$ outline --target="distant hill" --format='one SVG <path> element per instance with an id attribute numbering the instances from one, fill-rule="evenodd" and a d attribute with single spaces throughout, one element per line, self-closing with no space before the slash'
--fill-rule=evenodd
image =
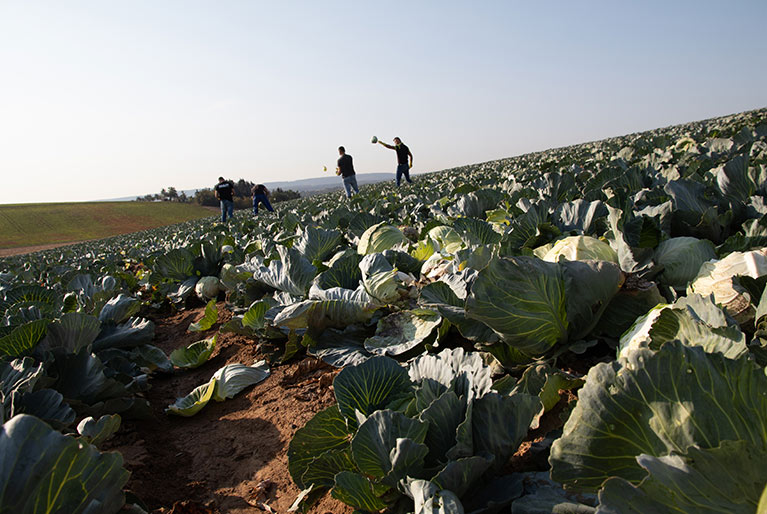
<path id="1" fill-rule="evenodd" d="M 329 170 L 326 175 L 321 177 L 291 181 L 269 182 L 263 183 L 271 190 L 278 188 L 295 190 L 306 196 L 326 191 L 330 189 L 343 189 L 343 185 L 340 178 Z M 367 173 L 363 174 L 357 174 L 357 181 L 359 185 L 371 184 L 389 180 L 394 180 L 394 173 Z M 197 190 L 212 187 L 214 183 L 195 189 L 182 190 L 188 196 L 193 196 Z M 108 199 L 103 201 L 132 201 L 136 199 L 136 196 L 125 197 Z M 228 177 L 235 181 L 241 177 Z M 159 193 L 158 190 L 149 194 Z"/>

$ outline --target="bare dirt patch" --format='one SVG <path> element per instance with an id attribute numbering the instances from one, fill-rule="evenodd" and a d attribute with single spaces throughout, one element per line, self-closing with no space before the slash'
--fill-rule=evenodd
<path id="1" fill-rule="evenodd" d="M 31 246 L 12 248 L 0 249 L 0 257 L 4 257 L 27 254 L 39 251 L 48 250 L 60 247 L 76 244 L 83 241 L 75 241 L 73 242 L 57 243 L 41 245 Z"/>
<path id="2" fill-rule="evenodd" d="M 271 377 L 231 399 L 220 403 L 212 402 L 196 415 L 188 418 L 165 415 L 164 408 L 209 379 L 216 370 L 225 365 L 236 362 L 250 364 L 263 358 L 257 341 L 231 334 L 219 334 L 216 349 L 210 360 L 201 367 L 168 375 L 158 375 L 151 378 L 152 387 L 147 396 L 152 406 L 154 420 L 126 421 L 107 449 L 121 451 L 131 475 L 127 488 L 138 496 L 153 513 L 238 513 L 287 512 L 299 492 L 288 472 L 287 448 L 294 433 L 316 413 L 333 403 L 332 378 L 338 371 L 312 359 L 271 367 Z M 219 326 L 204 334 L 186 332 L 188 325 L 202 317 L 203 307 L 155 320 L 156 326 L 155 344 L 167 353 L 176 348 L 211 336 Z M 316 514 L 347 514 L 354 510 L 327 495 L 310 511 Z M 230 316 L 221 303 L 219 307 L 220 323 Z"/>

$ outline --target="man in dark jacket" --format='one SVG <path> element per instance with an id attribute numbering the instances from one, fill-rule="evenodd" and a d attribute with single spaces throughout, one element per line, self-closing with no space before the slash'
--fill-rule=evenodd
<path id="1" fill-rule="evenodd" d="M 274 210 L 270 203 L 268 198 L 269 192 L 265 185 L 261 184 L 253 185 L 252 191 L 251 189 L 252 195 L 253 207 L 254 215 L 258 215 L 258 206 L 260 202 L 265 206 L 268 211 L 274 212 Z"/>
<path id="2" fill-rule="evenodd" d="M 387 144 L 380 140 L 377 142 L 389 149 L 395 150 L 397 155 L 396 183 L 399 187 L 403 175 L 408 183 L 413 183 L 409 176 L 409 169 L 412 168 L 413 162 L 413 156 L 409 148 L 403 143 L 399 137 L 394 137 L 394 145 Z"/>
<path id="3" fill-rule="evenodd" d="M 356 179 L 356 175 L 354 170 L 352 157 L 346 153 L 344 147 L 340 146 L 338 149 L 340 156 L 337 162 L 337 169 L 336 174 L 342 176 L 347 198 L 352 197 L 352 188 L 357 194 L 359 191 Z"/>
<path id="4" fill-rule="evenodd" d="M 223 177 L 219 177 L 218 182 L 214 187 L 214 195 L 220 202 L 222 217 L 222 222 L 227 222 L 227 214 L 230 219 L 233 215 L 233 207 L 234 209 L 233 199 L 234 183 L 230 180 L 226 181 Z"/>

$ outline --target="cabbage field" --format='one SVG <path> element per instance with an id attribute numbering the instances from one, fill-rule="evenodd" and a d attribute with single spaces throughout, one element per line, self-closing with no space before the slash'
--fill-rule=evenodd
<path id="1" fill-rule="evenodd" d="M 234 334 L 253 344 L 256 360 L 229 363 L 164 408 L 177 424 L 189 422 L 212 402 L 227 402 L 299 359 L 315 359 L 333 367 L 333 402 L 298 427 L 287 447 L 287 467 L 298 491 L 292 509 L 307 512 L 328 494 L 355 512 L 428 513 L 767 513 L 767 108 L 755 111 L 421 175 L 399 189 L 391 182 L 366 187 L 349 201 L 339 192 L 285 202 L 277 214 L 238 212 L 228 225 L 212 218 L 0 261 L 0 513 L 79 513 L 144 512 L 142 500 L 124 492 L 130 476 L 120 453 L 107 449 L 126 421 L 150 415 L 147 393 L 159 376 L 188 373 L 210 360 L 219 339 Z M 167 353 L 155 344 L 156 318 L 165 319 L 194 308 L 201 312 L 185 330 L 200 337 Z M 266 503 L 253 512 L 274 512 Z"/>

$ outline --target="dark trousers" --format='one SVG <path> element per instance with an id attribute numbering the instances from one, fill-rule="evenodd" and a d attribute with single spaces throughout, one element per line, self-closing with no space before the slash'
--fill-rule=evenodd
<path id="1" fill-rule="evenodd" d="M 258 213 L 258 206 L 260 202 L 265 206 L 268 211 L 275 212 L 269 201 L 266 195 L 262 194 L 257 194 L 253 196 L 253 210 L 255 215 L 259 214 Z"/>

